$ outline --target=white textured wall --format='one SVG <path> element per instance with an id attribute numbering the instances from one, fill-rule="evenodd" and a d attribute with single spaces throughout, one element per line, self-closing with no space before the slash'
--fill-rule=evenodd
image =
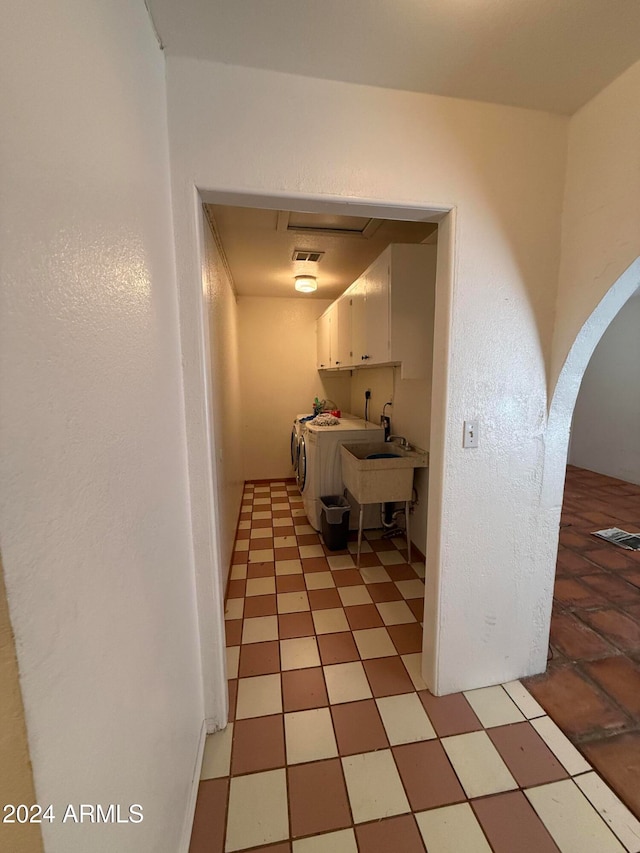
<path id="1" fill-rule="evenodd" d="M 227 581 L 244 484 L 240 397 L 238 322 L 237 301 L 219 253 L 209 224 L 205 216 L 204 225 L 205 265 L 204 275 L 205 303 L 207 312 L 210 374 L 209 383 L 212 410 L 211 455 L 218 463 L 214 466 L 220 527 L 220 565 L 223 587 Z"/>
<path id="2" fill-rule="evenodd" d="M 640 290 L 616 317 L 604 334 L 593 355 L 583 378 L 574 413 L 571 440 L 570 463 L 574 465 L 640 485 Z"/>
<path id="3" fill-rule="evenodd" d="M 70 0 L 34 5 L 7 0 L 0 35 L 2 201 L 0 241 L 3 301 L 1 315 L 2 545 L 9 602 L 15 635 L 38 802 L 53 803 L 59 819 L 43 825 L 46 853 L 176 853 L 187 804 L 203 715 L 186 474 L 185 438 L 170 203 L 163 58 L 140 0 Z M 66 803 L 142 803 L 145 821 L 137 825 L 76 825 L 60 822 Z"/>
<path id="4" fill-rule="evenodd" d="M 436 470 L 437 506 L 430 501 L 431 566 L 428 575 L 427 655 L 430 684 L 440 692 L 485 685 L 545 669 L 554 557 L 539 542 L 553 536 L 553 523 L 538 513 L 547 403 L 546 374 L 554 319 L 567 119 L 543 113 L 169 57 L 167 81 L 176 206 L 176 230 L 181 287 L 198 277 L 190 257 L 195 251 L 191 224 L 193 188 L 285 196 L 283 207 L 294 206 L 293 198 L 383 200 L 401 205 L 455 207 L 455 250 L 439 264 L 445 288 L 436 299 L 436 317 L 442 326 L 435 347 L 443 355 L 434 382 L 435 393 L 430 448 Z M 462 450 L 462 421 L 471 416 L 480 421 L 481 441 L 477 451 Z"/>
<path id="5" fill-rule="evenodd" d="M 245 479 L 274 479 L 293 476 L 290 458 L 290 434 L 295 415 L 311 411 L 314 398 L 330 398 L 347 411 L 349 402 L 349 374 L 323 381 L 316 367 L 316 321 L 332 300 L 295 298 L 240 297 L 238 302 L 242 409 L 242 431 Z"/>

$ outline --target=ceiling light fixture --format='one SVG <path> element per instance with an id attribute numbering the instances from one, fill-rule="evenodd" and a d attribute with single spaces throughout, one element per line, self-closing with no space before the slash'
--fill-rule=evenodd
<path id="1" fill-rule="evenodd" d="M 295 289 L 300 292 L 305 293 L 310 293 L 317 290 L 317 281 L 314 276 L 306 275 L 297 275 L 295 278 Z"/>

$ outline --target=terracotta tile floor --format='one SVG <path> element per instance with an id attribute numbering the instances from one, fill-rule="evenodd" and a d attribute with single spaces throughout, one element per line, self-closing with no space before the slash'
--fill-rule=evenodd
<path id="1" fill-rule="evenodd" d="M 632 531 L 640 530 L 640 487 L 569 465 L 567 470 L 551 629 L 551 657 L 546 674 L 526 680 L 527 687 L 562 730 L 582 752 L 636 815 L 640 818 L 640 553 L 623 550 L 591 535 L 594 530 L 615 526 Z"/>
<path id="2" fill-rule="evenodd" d="M 355 570 L 351 551 L 327 553 L 318 535 L 309 527 L 295 485 L 276 482 L 246 486 L 226 614 L 231 721 L 225 730 L 207 738 L 190 851 L 194 853 L 246 850 L 279 853 L 459 853 L 544 853 L 557 850 L 596 853 L 640 852 L 640 826 L 519 682 L 437 698 L 428 693 L 419 673 L 424 564 L 407 564 L 403 540 L 381 540 L 376 530 L 368 534 L 360 572 Z"/>

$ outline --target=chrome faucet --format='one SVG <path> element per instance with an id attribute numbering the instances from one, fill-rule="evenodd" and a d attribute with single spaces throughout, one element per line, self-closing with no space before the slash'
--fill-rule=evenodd
<path id="1" fill-rule="evenodd" d="M 389 435 L 386 440 L 388 442 L 397 443 L 401 447 L 408 450 L 410 447 L 410 443 L 405 437 L 397 435 Z"/>

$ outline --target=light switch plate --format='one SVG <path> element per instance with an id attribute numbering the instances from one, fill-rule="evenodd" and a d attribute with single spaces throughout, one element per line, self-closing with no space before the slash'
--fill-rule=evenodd
<path id="1" fill-rule="evenodd" d="M 463 447 L 465 449 L 478 447 L 479 432 L 478 421 L 474 420 L 464 420 Z"/>

